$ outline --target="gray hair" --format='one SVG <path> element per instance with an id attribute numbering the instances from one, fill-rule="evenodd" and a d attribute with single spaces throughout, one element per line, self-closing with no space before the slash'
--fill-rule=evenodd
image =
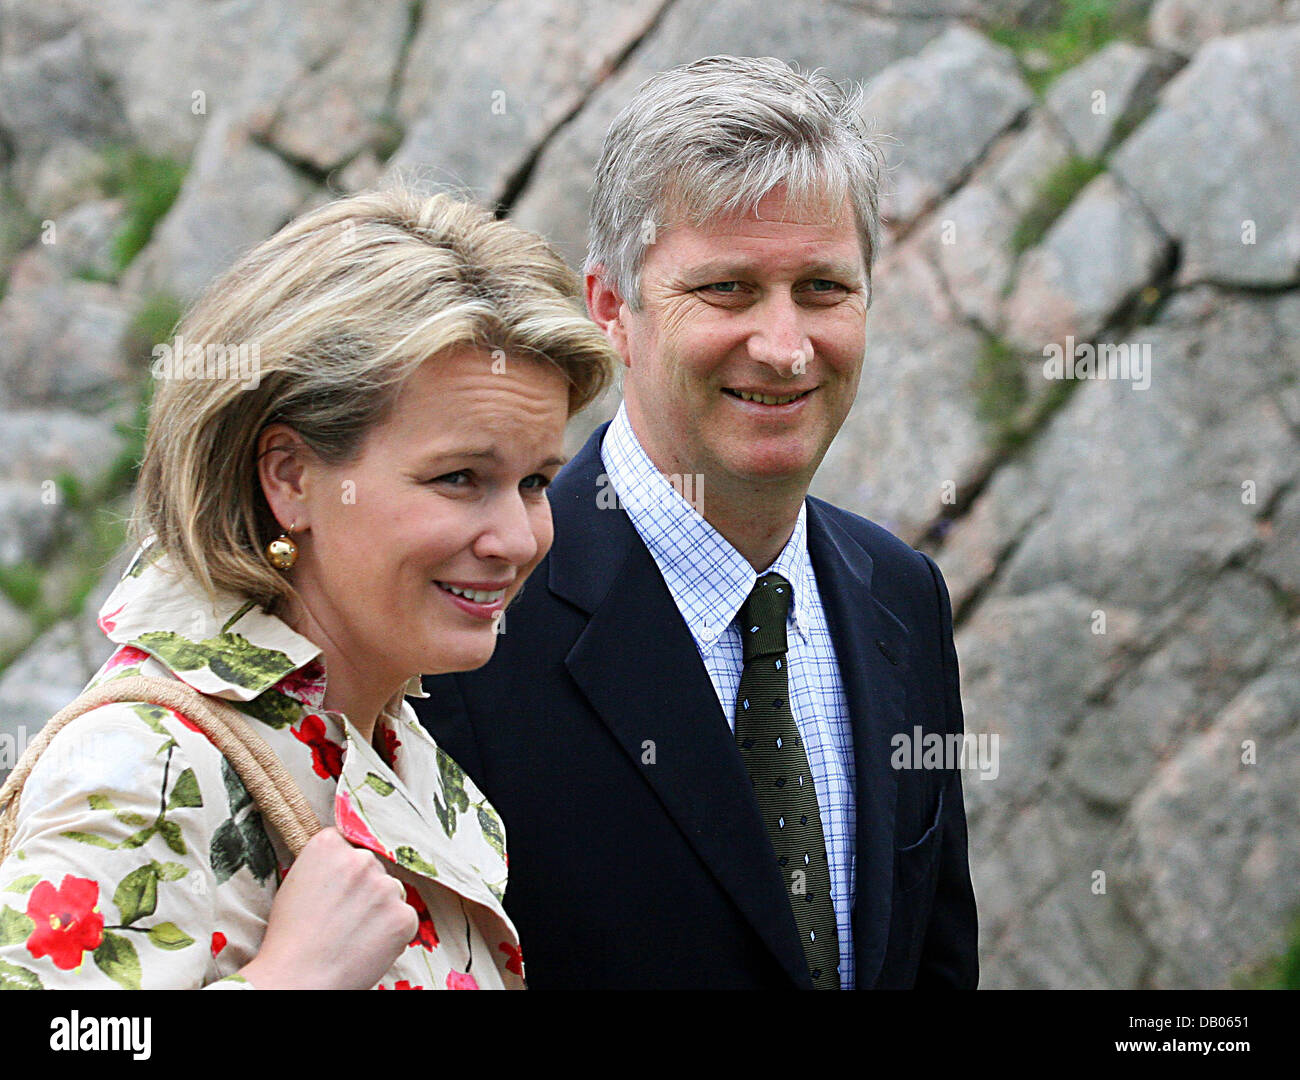
<path id="1" fill-rule="evenodd" d="M 616 287 L 632 311 L 641 309 L 640 274 L 648 246 L 677 214 L 696 225 L 732 211 L 749 212 L 774 188 L 784 183 L 792 208 L 808 207 L 827 197 L 840 204 L 847 195 L 854 210 L 868 283 L 879 240 L 879 187 L 883 156 L 861 117 L 862 87 L 842 88 L 819 71 L 803 73 L 776 58 L 715 55 L 655 75 L 643 83 L 609 127 L 595 173 L 586 273 L 603 266 L 603 281 Z"/>

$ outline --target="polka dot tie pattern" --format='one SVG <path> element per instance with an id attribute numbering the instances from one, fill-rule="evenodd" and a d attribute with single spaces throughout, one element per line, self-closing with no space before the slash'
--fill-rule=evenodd
<path id="1" fill-rule="evenodd" d="M 816 791 L 805 750 L 789 703 L 786 623 L 792 600 L 792 587 L 782 576 L 771 572 L 759 578 L 738 614 L 744 651 L 744 665 L 736 705 L 735 736 L 784 879 L 814 984 L 817 989 L 839 989 L 839 945 L 826 850 Z"/>

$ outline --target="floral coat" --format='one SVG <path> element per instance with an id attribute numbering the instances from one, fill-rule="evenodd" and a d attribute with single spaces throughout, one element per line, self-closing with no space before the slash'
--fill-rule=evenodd
<path id="1" fill-rule="evenodd" d="M 121 702 L 87 712 L 55 737 L 29 776 L 20 803 L 14 849 L 0 866 L 0 988 L 246 988 L 237 972 L 260 947 L 276 890 L 291 861 L 283 841 L 262 825 L 260 814 L 226 758 L 186 718 L 162 707 Z M 252 718 L 324 824 L 334 824 L 351 842 L 381 855 L 420 916 L 418 932 L 376 989 L 523 988 L 523 967 L 516 933 L 500 903 L 507 878 L 502 821 L 475 786 L 423 729 L 404 695 L 424 696 L 416 677 L 388 705 L 369 744 L 341 713 L 324 711 L 325 671 L 319 649 L 278 619 L 233 596 L 216 605 L 146 548 L 135 559 L 100 612 L 99 626 L 118 647 L 88 685 L 134 674 L 179 678 L 201 692 L 224 698 Z"/>

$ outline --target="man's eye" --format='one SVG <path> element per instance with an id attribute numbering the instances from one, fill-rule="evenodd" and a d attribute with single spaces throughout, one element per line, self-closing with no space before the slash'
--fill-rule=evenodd
<path id="1" fill-rule="evenodd" d="M 534 474 L 521 481 L 521 486 L 528 490 L 539 491 L 543 490 L 551 483 L 551 479 L 543 474 Z"/>
<path id="2" fill-rule="evenodd" d="M 814 279 L 810 284 L 814 286 L 813 291 L 820 292 L 826 292 L 844 288 L 839 283 L 828 279 Z"/>
<path id="3" fill-rule="evenodd" d="M 466 486 L 469 482 L 471 477 L 468 470 L 460 470 L 432 478 L 428 483 L 435 484 L 445 484 L 448 486 Z"/>
<path id="4" fill-rule="evenodd" d="M 733 294 L 739 292 L 741 283 L 734 281 L 721 282 L 713 283 L 702 287 L 701 291 L 711 291 L 723 294 Z"/>

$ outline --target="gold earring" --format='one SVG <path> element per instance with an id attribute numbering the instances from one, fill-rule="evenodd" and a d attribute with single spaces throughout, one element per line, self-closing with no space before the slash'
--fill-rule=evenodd
<path id="1" fill-rule="evenodd" d="M 282 532 L 279 537 L 269 542 L 266 547 L 266 555 L 271 564 L 279 570 L 284 571 L 289 569 L 295 564 L 298 554 L 298 549 L 291 537 L 296 522 L 289 527 L 288 533 Z"/>

